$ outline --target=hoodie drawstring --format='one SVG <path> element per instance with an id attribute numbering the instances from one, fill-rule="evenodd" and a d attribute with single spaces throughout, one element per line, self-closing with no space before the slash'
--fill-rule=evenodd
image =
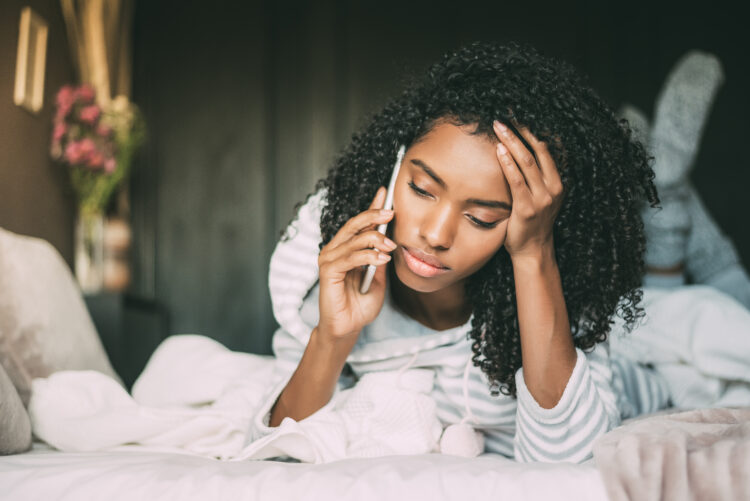
<path id="1" fill-rule="evenodd" d="M 400 386 L 401 378 L 402 374 L 415 362 L 419 354 L 419 352 L 415 352 L 414 354 L 406 365 L 398 370 L 397 385 Z"/>
<path id="2" fill-rule="evenodd" d="M 468 383 L 469 373 L 471 362 L 471 357 L 469 357 L 464 370 L 463 379 L 463 394 L 466 414 L 460 423 L 462 424 L 471 419 L 474 423 L 478 423 L 478 421 L 471 411 L 469 406 L 468 389 Z"/>
<path id="3" fill-rule="evenodd" d="M 465 410 L 465 415 L 459 423 L 463 424 L 470 419 L 475 423 L 479 423 L 477 419 L 473 414 L 469 406 L 468 387 L 469 372 L 471 365 L 471 356 L 464 367 L 462 386 Z M 419 352 L 416 352 L 407 363 L 407 364 L 398 370 L 397 375 L 398 373 L 397 383 L 400 387 L 401 375 L 410 367 L 411 367 L 418 357 Z"/>

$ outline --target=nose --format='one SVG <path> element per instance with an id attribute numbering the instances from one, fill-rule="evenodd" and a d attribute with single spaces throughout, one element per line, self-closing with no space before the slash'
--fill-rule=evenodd
<path id="1" fill-rule="evenodd" d="M 422 224 L 422 235 L 426 242 L 433 248 L 440 248 L 447 249 L 451 247 L 455 233 L 455 223 L 451 207 L 449 203 L 439 203 L 431 208 L 426 214 Z"/>

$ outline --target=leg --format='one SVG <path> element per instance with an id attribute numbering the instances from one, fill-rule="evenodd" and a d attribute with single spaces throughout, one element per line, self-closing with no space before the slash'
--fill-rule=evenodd
<path id="1" fill-rule="evenodd" d="M 679 186 L 659 191 L 661 207 L 655 208 L 645 205 L 641 212 L 644 224 L 644 229 L 646 240 L 646 249 L 644 257 L 647 273 L 643 281 L 644 286 L 669 287 L 684 285 L 686 281 L 685 264 L 687 257 L 686 251 L 692 223 L 689 211 L 687 210 L 688 202 L 686 190 Z"/>
<path id="2" fill-rule="evenodd" d="M 685 271 L 684 263 L 682 263 L 670 268 L 656 268 L 647 266 L 645 275 L 642 282 L 643 287 L 670 288 L 680 287 L 686 285 L 687 281 Z"/>
<path id="3" fill-rule="evenodd" d="M 688 191 L 687 209 L 692 221 L 692 229 L 687 241 L 686 258 L 686 272 L 692 283 L 710 285 L 732 296 L 746 307 L 750 309 L 750 279 L 730 238 L 723 232 L 715 221 L 710 215 L 694 187 L 690 185 Z"/>
<path id="4" fill-rule="evenodd" d="M 650 149 L 655 158 L 655 183 L 660 191 L 669 187 L 684 183 L 693 165 L 708 116 L 716 95 L 725 80 L 721 63 L 715 55 L 695 50 L 687 53 L 677 62 L 667 78 L 657 99 L 650 137 Z"/>

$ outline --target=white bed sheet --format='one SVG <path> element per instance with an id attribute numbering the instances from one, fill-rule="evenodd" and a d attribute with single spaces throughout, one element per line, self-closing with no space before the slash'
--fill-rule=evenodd
<path id="1" fill-rule="evenodd" d="M 281 501 L 289 499 L 322 500 L 342 499 L 373 500 L 457 500 L 478 499 L 607 501 L 607 497 L 602 480 L 593 460 L 578 465 L 570 463 L 546 464 L 520 464 L 496 454 L 486 453 L 473 459 L 437 454 L 348 459 L 324 464 L 297 463 L 271 460 L 219 461 L 197 456 L 170 452 L 139 451 L 136 447 L 129 451 L 78 453 L 57 451 L 40 442 L 35 442 L 32 450 L 24 454 L 0 457 L 0 498 L 11 500 L 79 500 L 88 499 L 125 500 L 237 500 L 244 499 Z"/>

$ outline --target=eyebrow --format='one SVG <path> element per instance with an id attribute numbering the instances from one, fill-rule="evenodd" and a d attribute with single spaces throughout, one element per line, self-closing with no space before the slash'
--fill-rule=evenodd
<path id="1" fill-rule="evenodd" d="M 511 205 L 506 202 L 494 200 L 486 200 L 471 198 L 465 201 L 470 204 L 483 206 L 491 208 L 499 208 L 508 210 L 512 210 Z M 411 162 L 419 167 L 444 189 L 448 189 L 446 183 L 427 165 L 421 159 L 411 159 Z"/>

